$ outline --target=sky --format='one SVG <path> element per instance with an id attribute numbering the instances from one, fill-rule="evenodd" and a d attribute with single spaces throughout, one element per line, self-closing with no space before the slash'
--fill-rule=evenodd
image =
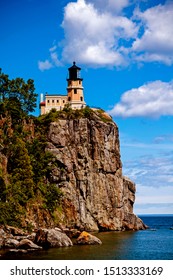
<path id="1" fill-rule="evenodd" d="M 0 66 L 3 72 L 8 74 L 10 78 L 22 77 L 26 81 L 30 78 L 34 79 L 37 93 L 60 94 L 66 94 L 66 80 L 68 69 L 74 60 L 82 69 L 85 101 L 89 106 L 100 107 L 111 114 L 119 129 L 120 138 L 121 158 L 123 165 L 123 173 L 136 183 L 136 199 L 134 210 L 135 214 L 173 214 L 173 33 L 173 0 L 78 0 L 1 0 L 0 11 L 0 24 L 1 28 L 0 45 Z M 38 97 L 37 108 L 34 114 L 39 116 L 39 99 Z"/>

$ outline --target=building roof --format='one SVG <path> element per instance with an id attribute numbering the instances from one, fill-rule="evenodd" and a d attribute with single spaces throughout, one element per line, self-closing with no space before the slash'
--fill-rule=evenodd
<path id="1" fill-rule="evenodd" d="M 41 101 L 43 102 L 40 102 L 40 105 L 45 106 L 45 101 Z"/>
<path id="2" fill-rule="evenodd" d="M 47 94 L 44 96 L 49 97 L 66 97 L 68 95 L 66 94 Z"/>
<path id="3" fill-rule="evenodd" d="M 69 68 L 68 69 L 68 70 L 73 69 L 81 70 L 81 68 L 77 66 L 75 61 L 74 60 L 73 64 L 74 65 Z"/>

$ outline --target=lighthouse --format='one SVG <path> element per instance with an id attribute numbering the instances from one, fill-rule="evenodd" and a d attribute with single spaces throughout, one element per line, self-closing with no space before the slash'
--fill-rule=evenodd
<path id="1" fill-rule="evenodd" d="M 84 100 L 83 87 L 82 82 L 83 80 L 80 75 L 81 68 L 77 66 L 75 62 L 73 62 L 73 65 L 67 70 L 69 71 L 67 81 L 67 101 L 72 109 L 81 109 L 85 107 L 86 105 L 85 101 Z"/>
<path id="2" fill-rule="evenodd" d="M 84 100 L 83 87 L 82 83 L 83 79 L 80 76 L 80 74 L 81 68 L 77 66 L 75 62 L 73 62 L 73 65 L 69 68 L 68 68 L 67 89 L 67 93 L 66 95 L 58 94 L 50 94 L 46 93 L 45 98 L 43 94 L 40 95 L 40 111 L 41 115 L 48 113 L 53 109 L 55 109 L 58 111 L 63 110 L 64 108 L 67 104 L 73 109 L 81 109 L 87 106 Z"/>

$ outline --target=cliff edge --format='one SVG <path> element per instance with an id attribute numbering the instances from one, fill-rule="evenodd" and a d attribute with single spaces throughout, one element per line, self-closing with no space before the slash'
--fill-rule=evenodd
<path id="1" fill-rule="evenodd" d="M 129 178 L 122 176 L 122 165 L 120 155 L 120 150 L 118 128 L 116 124 L 112 121 L 111 117 L 101 110 L 94 110 L 86 107 L 80 110 L 74 110 L 67 108 L 58 112 L 54 109 L 48 114 L 35 118 L 21 119 L 20 122 L 12 122 L 12 119 L 7 116 L 0 118 L 0 210 L 1 213 L 0 223 L 30 229 L 35 229 L 44 227 L 49 228 L 57 226 L 63 228 L 75 228 L 79 230 L 93 231 L 122 230 L 133 230 L 144 229 L 145 225 L 133 212 L 133 207 L 135 200 L 135 185 Z"/>
<path id="2" fill-rule="evenodd" d="M 122 165 L 120 157 L 120 151 L 118 127 L 104 112 L 102 116 L 93 110 L 92 118 L 60 119 L 50 123 L 48 134 L 48 139 L 47 150 L 55 156 L 57 165 L 52 170 L 50 179 L 51 183 L 55 183 L 61 190 L 63 194 L 61 210 L 58 214 L 59 223 L 71 228 L 77 228 L 80 230 L 94 231 L 121 230 L 133 229 L 134 230 L 144 229 L 145 225 L 133 212 L 133 205 L 135 201 L 135 185 L 129 178 L 122 176 Z"/>

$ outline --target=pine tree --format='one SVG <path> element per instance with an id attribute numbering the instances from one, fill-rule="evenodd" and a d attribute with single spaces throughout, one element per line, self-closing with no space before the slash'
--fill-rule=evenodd
<path id="1" fill-rule="evenodd" d="M 25 146 L 25 142 L 21 139 L 17 137 L 12 141 L 12 143 L 10 149 L 10 154 L 8 162 L 8 171 L 10 175 L 11 187 L 11 195 L 16 198 L 16 199 L 21 205 L 25 205 L 29 199 L 33 197 L 34 191 L 33 192 L 34 188 L 33 173 L 30 158 L 29 154 L 28 156 L 28 151 Z"/>

